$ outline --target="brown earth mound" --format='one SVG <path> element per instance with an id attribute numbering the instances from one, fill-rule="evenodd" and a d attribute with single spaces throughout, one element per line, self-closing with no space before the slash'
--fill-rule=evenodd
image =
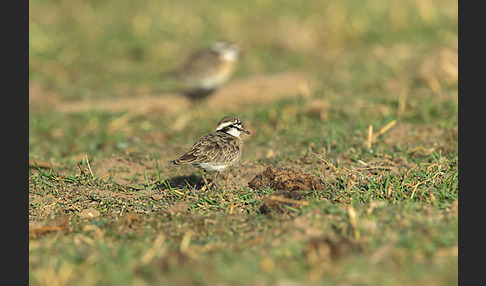
<path id="1" fill-rule="evenodd" d="M 257 174 L 248 184 L 249 187 L 253 189 L 270 188 L 275 190 L 294 191 L 304 190 L 309 191 L 321 189 L 325 186 L 323 184 L 316 176 L 298 171 L 290 168 L 281 168 L 272 166 L 268 166 L 264 171 Z"/>

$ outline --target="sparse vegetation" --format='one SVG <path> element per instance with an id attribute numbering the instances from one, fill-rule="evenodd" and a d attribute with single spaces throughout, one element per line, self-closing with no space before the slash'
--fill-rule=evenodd
<path id="1" fill-rule="evenodd" d="M 262 1 L 205 1 L 194 3 L 149 0 L 144 2 L 122 1 L 113 2 L 31 1 L 29 24 L 30 89 L 29 124 L 29 283 L 33 285 L 326 285 L 456 285 L 458 280 L 457 1 Z M 177 64 L 180 56 L 221 36 L 230 38 L 241 45 L 244 53 L 238 72 L 229 85 L 201 105 L 190 106 L 185 98 L 165 93 L 157 76 Z M 176 167 L 167 163 L 185 151 L 197 138 L 213 129 L 218 120 L 225 114 L 237 114 L 252 134 L 243 136 L 245 146 L 240 164 L 231 170 L 228 186 L 210 192 L 202 190 L 201 171 L 190 167 Z M 248 183 L 271 166 L 303 179 L 294 182 L 273 173 L 258 184 Z M 244 93 L 252 98 L 245 101 L 236 97 Z"/>

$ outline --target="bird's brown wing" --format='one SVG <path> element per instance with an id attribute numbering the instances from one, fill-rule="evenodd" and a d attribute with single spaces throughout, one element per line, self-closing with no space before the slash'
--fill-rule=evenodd
<path id="1" fill-rule="evenodd" d="M 172 162 L 176 164 L 184 164 L 204 162 L 207 163 L 236 163 L 241 156 L 242 150 L 242 141 L 241 139 L 222 132 L 213 132 L 203 137 L 199 140 L 182 156 Z"/>
<path id="2" fill-rule="evenodd" d="M 219 67 L 219 59 L 218 55 L 211 51 L 207 50 L 202 50 L 190 56 L 177 72 L 181 77 L 194 78 L 200 78 L 206 76 L 209 72 L 209 74 L 217 71 Z"/>

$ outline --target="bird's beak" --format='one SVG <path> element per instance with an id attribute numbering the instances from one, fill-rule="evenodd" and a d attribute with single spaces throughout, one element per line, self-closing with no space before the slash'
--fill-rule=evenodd
<path id="1" fill-rule="evenodd" d="M 247 130 L 243 128 L 242 128 L 239 130 L 245 133 L 250 134 L 251 134 L 250 131 Z"/>

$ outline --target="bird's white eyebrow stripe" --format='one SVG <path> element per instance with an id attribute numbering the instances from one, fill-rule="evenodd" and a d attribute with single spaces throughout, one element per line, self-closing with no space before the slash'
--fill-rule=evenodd
<path id="1" fill-rule="evenodd" d="M 225 123 L 224 123 L 220 125 L 215 129 L 217 130 L 221 130 L 228 126 L 235 124 L 234 122 L 227 122 Z"/>

